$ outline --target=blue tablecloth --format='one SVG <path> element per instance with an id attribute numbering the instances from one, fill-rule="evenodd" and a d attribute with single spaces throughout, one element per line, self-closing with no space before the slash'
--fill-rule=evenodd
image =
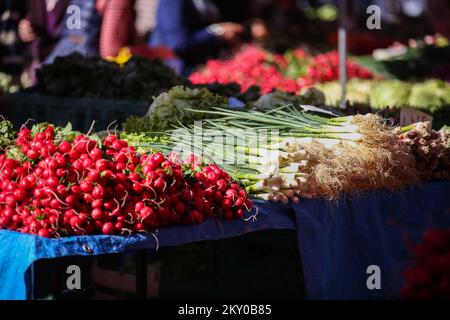
<path id="1" fill-rule="evenodd" d="M 267 229 L 288 229 L 297 230 L 299 248 L 303 266 L 307 299 L 374 299 L 397 298 L 403 280 L 401 274 L 410 255 L 406 245 L 408 239 L 414 242 L 419 241 L 424 231 L 431 226 L 445 228 L 450 226 L 450 183 L 428 183 L 420 187 L 408 188 L 401 192 L 394 193 L 379 191 L 365 193 L 355 198 L 345 197 L 336 202 L 332 202 L 319 199 L 303 200 L 298 204 L 286 206 L 282 204 L 256 201 L 259 212 L 257 221 L 224 221 L 210 220 L 199 226 L 181 226 L 162 229 L 155 236 L 139 234 L 127 237 L 115 236 L 96 236 L 72 237 L 56 240 L 48 239 L 6 231 L 0 231 L 0 299 L 24 299 L 30 297 L 30 287 L 25 276 L 27 270 L 34 261 L 72 255 L 95 255 L 124 252 L 147 248 L 156 248 L 158 239 L 159 246 L 170 246 L 204 240 L 210 240 L 236 236 L 249 232 Z M 369 290 L 366 285 L 366 281 L 369 276 L 366 271 L 369 265 L 378 265 L 381 271 L 381 290 Z"/>
<path id="2" fill-rule="evenodd" d="M 221 221 L 212 218 L 197 226 L 179 226 L 161 229 L 153 235 L 149 234 L 138 234 L 130 236 L 106 236 L 102 235 L 71 237 L 59 239 L 49 239 L 0 229 L 0 299 L 25 299 L 31 297 L 29 279 L 25 276 L 28 269 L 36 260 L 78 255 L 85 256 L 118 253 L 160 247 L 165 247 L 205 240 L 213 240 L 236 236 L 255 231 L 269 229 L 295 229 L 293 213 L 290 207 L 274 203 L 256 201 L 255 203 L 258 208 L 258 213 L 254 222 L 252 219 L 246 222 L 241 220 Z"/>
<path id="3" fill-rule="evenodd" d="M 411 253 L 407 246 L 408 242 L 417 243 L 421 238 L 425 230 L 431 227 L 450 228 L 450 183 L 429 183 L 418 187 L 412 187 L 397 193 L 378 191 L 365 193 L 356 198 L 344 197 L 336 203 L 315 199 L 304 201 L 293 207 L 296 213 L 298 241 L 305 276 L 306 298 L 311 299 L 391 299 L 399 297 L 399 291 L 403 283 L 402 272 L 411 257 Z M 366 284 L 368 277 L 367 268 L 372 265 L 380 267 L 381 281 L 381 289 L 369 290 Z"/>

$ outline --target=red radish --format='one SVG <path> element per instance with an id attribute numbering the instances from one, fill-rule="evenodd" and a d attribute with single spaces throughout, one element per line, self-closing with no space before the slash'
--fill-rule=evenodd
<path id="1" fill-rule="evenodd" d="M 154 183 L 154 186 L 156 189 L 164 191 L 167 185 L 163 178 L 159 177 Z"/>
<path id="2" fill-rule="evenodd" d="M 67 173 L 67 170 L 61 169 L 63 168 L 58 168 L 56 171 L 56 176 L 60 178 L 64 177 Z"/>
<path id="3" fill-rule="evenodd" d="M 100 159 L 96 161 L 95 164 L 96 169 L 100 172 L 107 170 L 109 168 L 108 161 L 104 159 Z"/>
<path id="4" fill-rule="evenodd" d="M 226 189 L 225 196 L 228 200 L 229 199 L 233 201 L 238 197 L 238 194 L 236 190 L 232 189 L 228 189 L 227 191 Z"/>
<path id="5" fill-rule="evenodd" d="M 239 185 L 236 183 L 231 183 L 230 185 L 230 189 L 231 188 L 237 191 L 240 189 Z"/>
<path id="6" fill-rule="evenodd" d="M 238 208 L 235 212 L 235 217 L 241 219 L 244 217 L 244 212 L 243 210 L 239 208 L 239 210 Z"/>
<path id="7" fill-rule="evenodd" d="M 212 172 L 208 172 L 207 175 L 207 179 L 211 182 L 216 182 L 218 180 L 219 176 L 215 173 L 211 171 Z"/>
<path id="8" fill-rule="evenodd" d="M 205 218 L 219 213 L 218 209 L 223 208 L 234 213 L 236 217 L 240 216 L 247 202 L 247 195 L 238 185 L 234 186 L 225 172 L 216 165 L 204 165 L 193 154 L 189 162 L 196 172 L 188 179 L 184 175 L 182 166 L 158 153 L 147 155 L 140 155 L 124 141 L 110 134 L 104 139 L 101 145 L 82 134 L 77 135 L 72 142 L 64 141 L 54 145 L 54 128 L 49 126 L 41 132 L 31 137 L 29 129 L 22 129 L 16 142 L 19 150 L 31 160 L 22 162 L 7 158 L 5 154 L 0 153 L 0 227 L 44 236 L 55 237 L 60 235 L 58 230 L 66 229 L 68 235 L 77 235 L 97 233 L 118 234 L 127 230 L 140 231 L 181 223 L 202 223 Z"/>
<path id="9" fill-rule="evenodd" d="M 233 212 L 229 210 L 225 210 L 223 213 L 223 217 L 227 220 L 232 220 L 234 217 Z"/>
<path id="10" fill-rule="evenodd" d="M 232 201 L 231 200 L 227 198 L 228 199 L 224 199 L 222 202 L 221 208 L 224 210 L 228 210 L 231 209 L 232 205 Z"/>
<path id="11" fill-rule="evenodd" d="M 144 202 L 140 201 L 138 203 L 137 201 L 134 207 L 135 211 L 137 211 L 137 212 L 142 210 L 145 206 Z"/>
<path id="12" fill-rule="evenodd" d="M 96 148 L 92 149 L 89 153 L 90 158 L 94 161 L 98 160 L 102 158 L 102 151 L 100 149 Z"/>
<path id="13" fill-rule="evenodd" d="M 82 192 L 87 193 L 91 192 L 93 188 L 93 184 L 89 180 L 85 180 L 80 183 L 80 188 Z"/>
<path id="14" fill-rule="evenodd" d="M 223 197 L 221 192 L 220 191 L 216 191 L 215 193 L 214 191 L 214 201 L 216 201 L 218 203 L 222 202 Z"/>
<path id="15" fill-rule="evenodd" d="M 245 204 L 245 198 L 241 197 L 240 197 L 236 199 L 235 203 L 234 203 L 236 207 L 243 207 Z"/>
<path id="16" fill-rule="evenodd" d="M 89 172 L 87 176 L 89 180 L 93 182 L 97 182 L 100 178 L 100 172 L 97 170 L 93 170 L 89 171 Z"/>
<path id="17" fill-rule="evenodd" d="M 92 196 L 96 199 L 102 199 L 104 195 L 104 190 L 102 186 L 98 185 L 92 189 Z"/>
<path id="18" fill-rule="evenodd" d="M 58 150 L 63 153 L 68 153 L 71 149 L 72 148 L 71 144 L 67 141 L 63 141 L 58 147 Z"/>
<path id="19" fill-rule="evenodd" d="M 99 220 L 103 218 L 103 211 L 100 209 L 96 208 L 92 210 L 91 215 L 92 219 L 97 220 Z"/>
<path id="20" fill-rule="evenodd" d="M 118 172 L 124 171 L 127 167 L 125 162 L 118 162 L 115 167 L 116 171 L 120 171 Z"/>
<path id="21" fill-rule="evenodd" d="M 115 140 L 116 142 L 117 138 L 115 135 L 108 135 L 108 137 L 107 135 L 103 141 L 104 144 L 107 145 L 111 145 Z"/>
<path id="22" fill-rule="evenodd" d="M 37 159 L 39 155 L 38 151 L 34 150 L 35 149 L 31 149 L 27 152 L 26 156 L 27 154 L 27 157 L 33 160 Z"/>
<path id="23" fill-rule="evenodd" d="M 57 194 L 63 197 L 67 195 L 68 193 L 68 191 L 65 185 L 61 184 L 59 184 L 56 188 L 56 190 Z"/>
<path id="24" fill-rule="evenodd" d="M 94 199 L 91 203 L 91 207 L 95 209 L 99 209 L 103 207 L 103 201 L 100 199 Z"/>
<path id="25" fill-rule="evenodd" d="M 145 230 L 145 226 L 141 223 L 137 223 L 135 226 L 135 230 L 138 231 L 143 231 Z"/>
<path id="26" fill-rule="evenodd" d="M 176 202 L 175 209 L 176 213 L 180 215 L 184 213 L 185 209 L 185 205 L 183 203 L 179 202 L 177 204 Z"/>
<path id="27" fill-rule="evenodd" d="M 89 193 L 85 193 L 84 195 L 83 193 L 83 200 L 85 203 L 89 203 L 90 204 L 94 201 L 94 197 L 90 194 Z"/>
<path id="28" fill-rule="evenodd" d="M 16 201 L 20 201 L 24 199 L 26 195 L 26 192 L 22 189 L 18 189 L 20 188 L 16 189 L 13 193 L 13 196 Z"/>
<path id="29" fill-rule="evenodd" d="M 184 200 L 188 201 L 192 201 L 194 198 L 194 194 L 192 190 L 186 190 L 185 192 L 184 190 L 183 196 L 182 196 Z"/>
<path id="30" fill-rule="evenodd" d="M 155 153 L 150 157 L 150 161 L 151 165 L 155 168 L 159 166 L 164 160 L 164 156 L 160 153 Z"/>
<path id="31" fill-rule="evenodd" d="M 227 184 L 225 180 L 221 179 L 216 182 L 218 189 L 219 192 L 224 192 L 227 188 Z"/>
<path id="32" fill-rule="evenodd" d="M 134 192 L 139 194 L 143 192 L 144 188 L 141 184 L 137 183 L 133 183 L 132 188 Z"/>
<path id="33" fill-rule="evenodd" d="M 122 230 L 123 228 L 123 223 L 121 222 L 116 222 L 116 224 L 114 226 L 115 229 L 118 230 Z"/>
<path id="34" fill-rule="evenodd" d="M 196 210 L 192 210 L 190 213 L 190 215 L 192 219 L 194 224 L 201 224 L 203 221 L 203 217 L 200 213 L 200 212 Z"/>
<path id="35" fill-rule="evenodd" d="M 39 228 L 38 234 L 39 236 L 49 238 L 51 236 L 48 230 L 49 229 L 42 228 L 40 230 Z"/>
<path id="36" fill-rule="evenodd" d="M 114 229 L 115 229 L 113 224 L 110 222 L 105 222 L 107 223 L 103 224 L 102 229 L 102 233 L 105 234 L 110 235 L 114 233 Z"/>

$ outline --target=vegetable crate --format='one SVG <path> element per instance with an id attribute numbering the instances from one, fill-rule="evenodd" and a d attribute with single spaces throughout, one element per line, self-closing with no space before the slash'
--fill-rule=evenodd
<path id="1" fill-rule="evenodd" d="M 111 123 L 116 122 L 111 128 L 121 124 L 129 115 L 144 115 L 148 110 L 150 103 L 146 102 L 117 101 L 109 100 L 103 100 L 91 98 L 54 97 L 31 93 L 18 93 L 5 96 L 5 107 L 2 111 L 2 115 L 13 123 L 17 129 L 28 120 L 32 119 L 34 123 L 47 122 L 64 127 L 70 121 L 74 130 L 86 132 L 90 129 L 95 119 L 95 131 L 104 131 Z"/>

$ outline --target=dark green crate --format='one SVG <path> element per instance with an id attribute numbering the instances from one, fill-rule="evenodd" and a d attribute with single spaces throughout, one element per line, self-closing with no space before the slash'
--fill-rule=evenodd
<path id="1" fill-rule="evenodd" d="M 114 120 L 120 125 L 129 115 L 144 115 L 149 108 L 150 102 L 139 102 L 123 101 L 105 100 L 90 98 L 55 97 L 28 93 L 17 93 L 5 96 L 5 105 L 3 109 L 4 117 L 8 119 L 18 128 L 29 119 L 33 119 L 36 122 L 48 122 L 57 125 L 64 125 L 71 121 L 73 129 L 83 132 L 87 132 L 95 119 L 95 131 L 104 131 Z"/>

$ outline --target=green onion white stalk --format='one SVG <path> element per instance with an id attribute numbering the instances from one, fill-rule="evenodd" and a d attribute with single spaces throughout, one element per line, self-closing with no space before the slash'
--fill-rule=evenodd
<path id="1" fill-rule="evenodd" d="M 214 141 L 215 135 L 226 135 L 238 141 L 241 145 L 224 147 L 223 145 L 211 143 L 202 144 L 200 148 L 202 154 L 211 154 L 222 157 L 222 160 L 240 160 L 231 165 L 227 165 L 223 167 L 245 186 L 247 191 L 257 198 L 268 200 L 285 202 L 289 200 L 298 201 L 308 182 L 309 175 L 307 171 L 309 163 L 307 153 L 302 146 L 317 139 L 328 148 L 332 148 L 343 141 L 354 143 L 361 141 L 362 137 L 351 116 L 327 118 L 295 107 L 291 105 L 286 105 L 267 112 L 254 112 L 217 109 L 206 111 L 189 110 L 189 111 L 211 114 L 215 118 L 203 121 L 202 129 L 215 129 L 220 131 L 210 130 L 206 136 L 210 141 Z M 268 141 L 260 143 L 250 135 L 262 130 L 276 130 L 278 135 L 268 137 Z M 176 141 L 196 152 L 200 151 L 193 147 L 194 142 L 185 141 L 181 137 Z M 181 126 L 193 134 L 195 127 Z M 236 159 L 230 155 L 237 155 L 241 158 Z"/>

